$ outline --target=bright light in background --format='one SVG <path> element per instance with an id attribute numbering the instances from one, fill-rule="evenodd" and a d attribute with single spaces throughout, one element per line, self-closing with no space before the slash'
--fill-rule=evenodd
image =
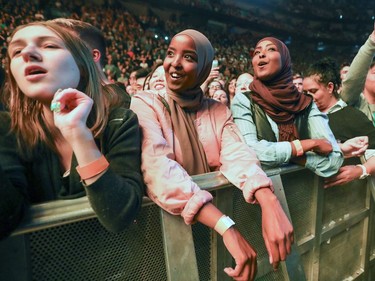
<path id="1" fill-rule="evenodd" d="M 166 36 L 164 38 L 166 41 L 170 39 L 168 38 L 170 37 Z"/>
<path id="2" fill-rule="evenodd" d="M 158 36 L 156 33 L 154 36 L 157 40 Z"/>
<path id="3" fill-rule="evenodd" d="M 339 15 L 341 16 L 338 18 L 342 19 L 343 17 L 343 15 Z"/>

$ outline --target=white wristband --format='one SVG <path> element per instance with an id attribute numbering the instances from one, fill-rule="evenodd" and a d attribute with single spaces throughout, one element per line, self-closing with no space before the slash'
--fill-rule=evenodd
<path id="1" fill-rule="evenodd" d="M 365 166 L 361 164 L 357 164 L 359 165 L 355 165 L 361 168 L 362 170 L 362 175 L 358 178 L 360 179 L 364 179 L 368 177 L 369 176 L 371 175 L 368 173 L 367 174 L 367 170 Z"/>
<path id="2" fill-rule="evenodd" d="M 233 220 L 229 217 L 225 215 L 223 215 L 217 222 L 214 228 L 214 230 L 220 234 L 222 236 L 229 228 L 235 224 Z"/>
<path id="3" fill-rule="evenodd" d="M 298 157 L 304 155 L 304 151 L 301 143 L 300 140 L 297 139 L 291 142 L 294 144 L 294 145 L 296 149 L 296 156 Z"/>

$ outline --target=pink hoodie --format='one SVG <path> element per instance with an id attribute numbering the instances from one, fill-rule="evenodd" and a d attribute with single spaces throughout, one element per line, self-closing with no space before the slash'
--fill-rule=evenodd
<path id="1" fill-rule="evenodd" d="M 169 112 L 161 100 L 160 95 L 167 99 L 167 95 L 162 93 L 158 94 L 148 91 L 136 95 L 132 98 L 131 109 L 137 113 L 143 136 L 142 145 L 142 170 L 147 189 L 148 196 L 157 204 L 169 213 L 182 216 L 187 224 L 191 224 L 196 214 L 203 205 L 212 200 L 212 196 L 208 191 L 202 190 L 192 180 L 183 167 L 179 164 L 183 151 L 174 135 Z M 245 144 L 239 131 L 233 122 L 230 110 L 225 105 L 210 99 L 203 101 L 203 107 L 197 112 L 195 124 L 201 142 L 204 148 L 211 171 L 220 171 L 234 185 L 242 190 L 245 200 L 250 203 L 256 203 L 254 195 L 255 191 L 260 188 L 272 188 L 272 182 L 261 168 L 255 152 Z"/>

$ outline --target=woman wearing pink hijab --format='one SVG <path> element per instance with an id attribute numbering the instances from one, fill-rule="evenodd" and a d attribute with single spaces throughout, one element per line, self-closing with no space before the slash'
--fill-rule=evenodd
<path id="1" fill-rule="evenodd" d="M 234 226 L 234 222 L 211 203 L 212 195 L 207 191 L 201 189 L 189 176 L 220 170 L 226 178 L 243 192 L 245 200 L 250 203 L 259 203 L 262 208 L 262 223 L 265 242 L 275 268 L 290 252 L 293 241 L 293 228 L 272 191 L 272 182 L 262 170 L 254 152 L 244 142 L 232 119 L 230 110 L 224 105 L 212 99 L 205 99 L 200 86 L 206 79 L 210 72 L 214 53 L 211 43 L 202 33 L 194 30 L 186 30 L 172 37 L 163 65 L 165 71 L 167 87 L 166 91 L 157 93 L 151 91 L 138 94 L 132 100 L 131 109 L 137 113 L 143 134 L 142 149 L 142 170 L 147 188 L 147 193 L 150 198 L 169 213 L 182 216 L 186 224 L 191 224 L 198 221 L 217 231 L 223 237 L 224 243 L 236 262 L 236 268 L 226 268 L 225 272 L 236 280 L 253 280 L 256 273 L 256 253 Z"/>

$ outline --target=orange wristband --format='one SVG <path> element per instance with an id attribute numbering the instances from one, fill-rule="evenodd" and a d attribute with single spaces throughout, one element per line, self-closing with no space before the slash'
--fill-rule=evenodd
<path id="1" fill-rule="evenodd" d="M 94 177 L 99 174 L 105 170 L 109 167 L 109 163 L 103 154 L 101 157 L 96 160 L 95 160 L 84 166 L 83 167 L 77 166 L 76 169 L 82 180 L 86 180 Z"/>
<path id="2" fill-rule="evenodd" d="M 295 145 L 293 146 L 295 146 L 297 155 L 296 156 L 298 157 L 304 155 L 304 151 L 302 146 L 300 140 L 297 139 L 291 142 Z"/>

